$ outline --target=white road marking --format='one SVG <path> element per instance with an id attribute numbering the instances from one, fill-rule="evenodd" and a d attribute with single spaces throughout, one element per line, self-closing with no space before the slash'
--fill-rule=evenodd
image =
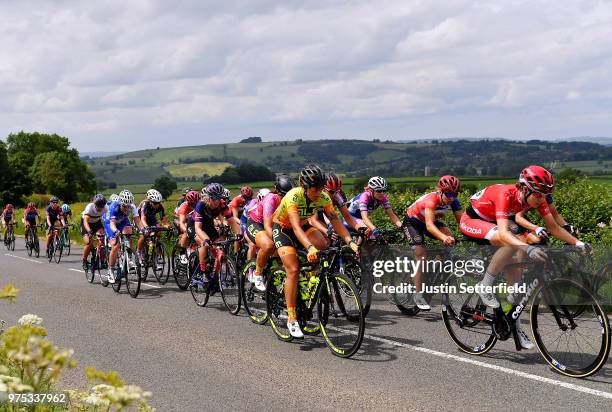
<path id="1" fill-rule="evenodd" d="M 32 262 L 39 264 L 43 263 L 43 262 L 32 259 L 26 258 L 19 256 L 14 255 L 6 253 L 5 252 L 5 256 L 9 256 L 15 258 Z"/>
<path id="2" fill-rule="evenodd" d="M 73 269 L 75 268 L 70 268 L 67 270 L 78 272 L 80 273 L 84 271 L 83 270 Z"/>
<path id="3" fill-rule="evenodd" d="M 154 288 L 161 288 L 161 286 L 157 286 L 146 283 L 142 283 L 142 285 L 144 285 Z"/>

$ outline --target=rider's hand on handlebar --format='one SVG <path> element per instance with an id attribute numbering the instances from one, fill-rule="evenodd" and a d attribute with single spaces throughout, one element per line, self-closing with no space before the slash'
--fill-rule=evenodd
<path id="1" fill-rule="evenodd" d="M 455 238 L 452 236 L 448 236 L 444 239 L 443 244 L 446 246 L 453 246 L 455 243 Z"/>
<path id="2" fill-rule="evenodd" d="M 545 228 L 541 227 L 537 227 L 534 231 L 534 232 L 538 237 L 543 238 L 548 238 L 549 236 Z"/>
<path id="3" fill-rule="evenodd" d="M 531 245 L 527 249 L 527 253 L 530 259 L 535 260 L 542 261 L 546 261 L 547 257 L 547 255 L 543 249 L 539 247 Z"/>
<path id="4" fill-rule="evenodd" d="M 317 261 L 317 255 L 319 251 L 318 250 L 314 245 L 310 245 L 308 248 L 308 251 L 307 258 L 310 263 L 313 263 Z"/>
<path id="5" fill-rule="evenodd" d="M 592 255 L 593 253 L 593 249 L 591 245 L 587 243 L 585 243 L 579 240 L 575 245 L 575 246 L 581 250 L 581 254 L 584 255 Z"/>

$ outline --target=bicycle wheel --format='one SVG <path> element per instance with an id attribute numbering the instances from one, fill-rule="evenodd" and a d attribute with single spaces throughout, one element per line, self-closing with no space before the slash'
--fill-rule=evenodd
<path id="1" fill-rule="evenodd" d="M 128 292 L 132 298 L 136 298 L 139 293 L 141 285 L 141 268 L 140 263 L 137 256 L 132 250 L 128 249 L 126 252 L 127 259 L 125 259 L 124 264 L 124 270 L 126 281 L 126 285 Z"/>
<path id="2" fill-rule="evenodd" d="M 230 258 L 226 258 L 221 267 L 218 279 L 219 286 L 221 293 L 222 299 L 230 314 L 235 315 L 239 313 L 241 305 L 241 296 L 239 286 L 239 276 L 234 261 Z"/>
<path id="3" fill-rule="evenodd" d="M 66 231 L 65 234 L 65 241 L 63 245 L 63 246 L 65 250 L 65 254 L 66 256 L 70 256 L 71 250 L 71 245 L 70 236 L 68 231 Z"/>
<path id="4" fill-rule="evenodd" d="M 251 260 L 245 264 L 241 273 L 239 281 L 241 297 L 245 310 L 252 322 L 261 325 L 266 323 L 268 319 L 265 300 L 265 292 L 258 291 L 255 287 L 253 283 L 249 281 L 249 273 L 254 272 L 255 266 L 256 265 L 255 260 Z"/>
<path id="5" fill-rule="evenodd" d="M 358 290 L 354 283 L 346 276 L 342 274 L 334 274 L 320 289 L 317 298 L 317 304 L 321 329 L 324 338 L 329 348 L 334 355 L 345 358 L 350 357 L 358 351 L 363 339 L 365 328 L 365 318 Z"/>
<path id="6" fill-rule="evenodd" d="M 278 268 L 271 273 L 271 274 L 267 284 L 265 295 L 267 316 L 270 320 L 271 327 L 276 335 L 279 339 L 287 342 L 293 340 L 293 339 L 287 327 L 287 310 L 284 292 L 284 283 L 287 276 L 283 268 Z"/>
<path id="7" fill-rule="evenodd" d="M 114 292 L 118 293 L 120 290 L 122 283 L 123 277 L 125 277 L 125 275 L 123 271 L 123 265 L 120 265 L 117 270 L 117 272 L 115 275 L 115 283 L 112 284 L 112 288 Z M 123 261 L 123 258 L 121 257 L 119 262 Z"/>
<path id="8" fill-rule="evenodd" d="M 493 348 L 497 340 L 492 328 L 493 310 L 482 303 L 478 294 L 460 293 L 459 283 L 464 283 L 468 286 L 473 286 L 478 282 L 474 277 L 464 276 L 459 278 L 452 274 L 446 280 L 449 292 L 442 295 L 442 315 L 445 327 L 450 337 L 463 352 L 473 355 L 483 355 Z"/>
<path id="9" fill-rule="evenodd" d="M 11 247 L 11 251 L 14 251 L 15 249 L 16 239 L 14 233 L 11 233 L 11 239 L 10 237 Z"/>
<path id="10" fill-rule="evenodd" d="M 172 257 L 173 275 L 176 283 L 180 290 L 188 290 L 190 283 L 190 279 L 189 264 L 182 264 L 180 261 L 180 255 L 178 247 L 175 245 L 172 252 Z M 192 256 L 196 254 L 194 253 Z"/>
<path id="11" fill-rule="evenodd" d="M 153 267 L 153 272 L 159 284 L 163 285 L 168 281 L 169 274 L 166 270 L 166 257 L 165 246 L 160 240 L 153 251 L 153 255 L 151 259 Z"/>
<path id="12" fill-rule="evenodd" d="M 196 304 L 201 307 L 205 307 L 207 305 L 210 295 L 210 282 L 203 282 L 203 275 L 199 269 L 199 260 L 197 254 L 193 253 L 189 259 L 189 270 L 190 276 L 189 289 Z"/>
<path id="13" fill-rule="evenodd" d="M 99 270 L 98 265 L 99 267 L 99 262 L 97 257 L 96 256 L 95 252 L 92 251 L 90 254 L 89 266 L 87 270 L 85 270 L 85 274 L 86 278 L 89 283 L 93 283 L 93 282 L 95 278 L 96 271 Z"/>
<path id="14" fill-rule="evenodd" d="M 34 247 L 36 258 L 39 258 L 40 254 L 40 245 L 39 240 L 37 236 L 35 236 Z"/>
<path id="15" fill-rule="evenodd" d="M 344 266 L 344 273 L 355 285 L 358 291 L 363 307 L 363 316 L 366 317 L 370 309 L 372 298 L 373 279 L 370 274 L 365 271 L 359 261 L 355 259 L 349 259 Z"/>
<path id="16" fill-rule="evenodd" d="M 610 350 L 611 338 L 609 321 L 605 312 L 591 292 L 579 283 L 568 279 L 556 279 L 541 287 L 534 293 L 535 297 L 532 306 L 530 316 L 532 331 L 538 349 L 545 360 L 557 373 L 572 377 L 586 377 L 595 374 L 606 363 Z M 581 309 L 578 316 L 573 315 L 578 307 Z"/>
<path id="17" fill-rule="evenodd" d="M 31 240 L 30 239 L 29 235 L 25 242 L 26 251 L 28 256 L 31 257 L 33 252 L 33 241 Z"/>
<path id="18" fill-rule="evenodd" d="M 53 258 L 57 264 L 59 264 L 61 260 L 63 251 L 63 249 L 61 241 L 59 237 L 55 237 L 54 240 L 54 249 Z"/>

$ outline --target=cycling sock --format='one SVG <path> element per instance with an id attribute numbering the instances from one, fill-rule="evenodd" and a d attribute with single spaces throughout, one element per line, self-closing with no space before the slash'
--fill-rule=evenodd
<path id="1" fill-rule="evenodd" d="M 254 275 L 259 276 L 261 276 L 262 268 L 260 266 L 256 265 L 255 268 Z"/>
<path id="2" fill-rule="evenodd" d="M 289 321 L 293 321 L 297 319 L 296 308 L 294 307 L 288 307 L 287 310 L 288 315 L 288 319 Z"/>
<path id="3" fill-rule="evenodd" d="M 488 273 L 490 272 L 485 272 L 485 274 L 481 283 L 483 285 L 488 286 L 492 286 L 495 281 L 495 276 L 494 276 Z"/>

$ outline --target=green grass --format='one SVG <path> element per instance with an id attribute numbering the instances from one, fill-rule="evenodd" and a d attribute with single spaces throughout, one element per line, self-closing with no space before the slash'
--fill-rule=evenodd
<path id="1" fill-rule="evenodd" d="M 194 176 L 199 178 L 206 174 L 210 176 L 219 175 L 227 168 L 231 166 L 231 163 L 223 162 L 204 162 L 200 163 L 196 163 L 173 165 L 166 166 L 165 168 L 173 177 L 192 177 Z"/>
<path id="2" fill-rule="evenodd" d="M 555 172 L 559 172 L 566 168 L 572 168 L 577 169 L 587 174 L 592 173 L 596 171 L 609 171 L 612 173 L 612 160 L 603 160 L 601 164 L 594 160 L 588 161 L 580 161 L 558 162 L 554 162 L 552 168 Z M 609 168 L 605 169 L 606 164 Z"/>

